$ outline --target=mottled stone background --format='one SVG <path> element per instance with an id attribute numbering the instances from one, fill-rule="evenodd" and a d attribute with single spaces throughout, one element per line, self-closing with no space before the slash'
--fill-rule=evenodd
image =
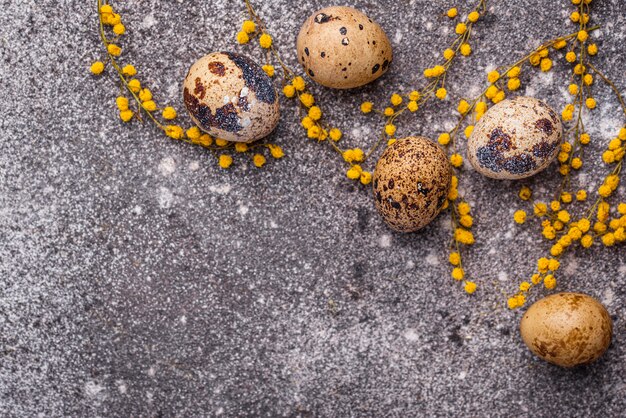
<path id="1" fill-rule="evenodd" d="M 272 139 L 283 146 L 288 156 L 259 170 L 237 157 L 233 170 L 221 171 L 208 151 L 166 139 L 151 124 L 121 124 L 113 104 L 118 90 L 112 75 L 94 79 L 87 71 L 90 62 L 103 56 L 96 29 L 95 1 L 0 1 L 0 404 L 1 416 L 417 416 L 623 416 L 626 409 L 625 248 L 578 250 L 565 256 L 558 289 L 588 292 L 604 302 L 615 321 L 615 338 L 605 357 L 592 366 L 566 371 L 537 360 L 522 344 L 517 328 L 521 313 L 504 309 L 504 295 L 532 272 L 535 259 L 548 251 L 536 226 L 515 227 L 511 213 L 522 205 L 513 197 L 520 184 L 487 180 L 469 169 L 461 184 L 475 209 L 477 243 L 467 256 L 467 269 L 481 287 L 471 298 L 449 276 L 446 248 L 449 237 L 448 218 L 443 215 L 421 233 L 402 236 L 387 229 L 375 212 L 370 192 L 347 181 L 335 153 L 302 137 L 293 103 L 283 102 L 282 122 Z M 145 84 L 154 90 L 158 102 L 181 108 L 180 83 L 191 62 L 209 51 L 230 49 L 261 58 L 257 48 L 235 46 L 233 39 L 245 14 L 242 1 L 114 1 L 128 27 L 122 61 L 136 63 Z M 381 23 L 392 41 L 396 59 L 384 79 L 352 92 L 314 88 L 331 120 L 346 132 L 346 145 L 367 147 L 379 128 L 374 118 L 359 115 L 358 103 L 367 98 L 381 103 L 392 93 L 423 84 L 421 73 L 453 39 L 453 25 L 442 13 L 453 4 L 466 13 L 473 1 L 373 1 L 347 0 Z M 573 7 L 568 1 L 494 0 L 472 43 L 476 53 L 455 65 L 448 78 L 452 99 L 433 104 L 400 123 L 399 135 L 420 134 L 432 137 L 455 122 L 453 99 L 478 92 L 488 68 L 511 61 L 544 40 L 576 29 L 567 18 Z M 592 20 L 604 26 L 593 35 L 602 50 L 595 62 L 626 89 L 626 4 L 621 0 L 594 0 Z M 607 87 L 597 86 L 598 109 L 585 121 L 593 138 L 579 182 L 592 191 L 606 171 L 599 159 L 600 150 L 625 121 Z M 324 1 L 258 0 L 257 4 L 287 61 L 295 66 L 294 45 L 299 26 L 313 10 L 332 3 Z M 570 68 L 559 58 L 552 73 L 524 73 L 524 90 L 560 109 L 566 102 Z M 530 181 L 537 195 L 545 198 L 558 181 L 554 166 Z"/>

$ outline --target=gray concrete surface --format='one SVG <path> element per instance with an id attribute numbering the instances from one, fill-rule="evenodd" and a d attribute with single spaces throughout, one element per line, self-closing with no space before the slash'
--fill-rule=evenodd
<path id="1" fill-rule="evenodd" d="M 95 1 L 1 1 L 0 6 L 0 343 L 0 415 L 5 416 L 402 416 L 623 416 L 626 409 L 625 247 L 570 252 L 564 259 L 559 290 L 586 291 L 603 301 L 616 321 L 612 347 L 596 365 L 564 371 L 533 358 L 516 331 L 521 313 L 504 310 L 504 295 L 533 270 L 535 259 L 548 251 L 536 227 L 516 228 L 510 219 L 519 205 L 512 196 L 519 183 L 494 182 L 469 171 L 461 184 L 475 208 L 477 243 L 467 256 L 467 269 L 482 287 L 469 298 L 450 277 L 446 262 L 447 218 L 441 217 L 421 233 L 401 236 L 387 229 L 376 214 L 369 192 L 346 181 L 337 159 L 329 150 L 303 139 L 292 103 L 283 103 L 282 121 L 274 136 L 288 156 L 259 170 L 242 161 L 225 173 L 206 151 L 166 139 L 151 125 L 119 123 L 113 106 L 117 87 L 112 76 L 95 79 L 86 72 L 90 62 L 103 56 L 96 30 Z M 130 1 L 116 2 L 127 25 L 124 60 L 135 64 L 159 101 L 181 107 L 180 84 L 189 64 L 206 52 L 229 49 L 260 57 L 259 51 L 234 45 L 234 37 L 245 11 L 240 1 Z M 409 0 L 377 2 L 349 0 L 383 25 L 393 43 L 396 58 L 387 76 L 360 90 L 341 92 L 315 88 L 331 120 L 348 133 L 345 144 L 362 147 L 374 140 L 374 119 L 359 115 L 357 104 L 366 99 L 381 101 L 394 91 L 422 84 L 421 72 L 450 41 L 452 24 L 440 14 L 454 4 L 466 11 L 470 2 Z M 478 27 L 473 56 L 460 62 L 448 75 L 452 98 L 470 95 L 482 86 L 486 69 L 511 60 L 542 40 L 576 29 L 566 19 L 572 8 L 570 1 L 490 0 L 489 15 Z M 592 19 L 605 25 L 595 35 L 602 50 L 595 63 L 626 88 L 625 5 L 621 0 L 594 0 Z M 328 1 L 257 1 L 288 61 L 295 66 L 295 38 L 301 21 Z M 597 87 L 599 107 L 587 121 L 594 140 L 581 181 L 591 190 L 604 172 L 598 153 L 624 121 L 607 88 Z M 560 58 L 551 74 L 526 73 L 523 78 L 526 93 L 545 99 L 559 109 L 565 104 L 568 68 Z M 434 104 L 401 124 L 399 133 L 433 136 L 454 121 L 451 102 Z M 553 167 L 529 182 L 544 196 L 558 181 Z"/>

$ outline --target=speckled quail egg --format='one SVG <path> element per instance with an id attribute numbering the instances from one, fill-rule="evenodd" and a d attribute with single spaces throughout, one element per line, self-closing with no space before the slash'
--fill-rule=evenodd
<path id="1" fill-rule="evenodd" d="M 490 108 L 477 123 L 468 141 L 468 158 L 473 167 L 482 174 L 488 177 L 498 179 L 519 179 L 531 176 L 545 169 L 554 159 L 558 153 L 562 138 L 562 123 L 555 111 L 542 101 L 531 97 L 517 97 L 510 100 L 505 100 Z"/>
<path id="2" fill-rule="evenodd" d="M 311 78 L 320 84 L 331 88 L 344 89 L 362 86 L 375 80 L 387 71 L 392 61 L 392 47 L 383 29 L 375 22 L 360 11 L 350 7 L 340 6 L 334 6 L 322 9 L 314 13 L 304 22 L 297 39 L 297 47 L 298 57 L 305 70 Z"/>
<path id="3" fill-rule="evenodd" d="M 274 130 L 279 120 L 279 109 L 278 96 L 271 80 L 261 67 L 247 57 L 228 52 L 215 52 L 202 57 L 191 66 L 184 81 L 183 88 L 184 103 L 194 122 L 204 131 L 215 137 L 238 142 L 250 142 L 264 137 Z"/>
<path id="4" fill-rule="evenodd" d="M 387 147 L 377 162 L 373 176 L 373 189 L 376 207 L 385 221 L 392 229 L 402 232 L 411 232 L 421 229 L 429 223 L 438 215 L 447 199 L 452 177 L 451 168 L 446 155 L 441 148 L 429 139 L 422 137 L 409 137 L 399 140 Z"/>
<path id="5" fill-rule="evenodd" d="M 532 305 L 526 312 L 521 320 L 520 329 L 523 341 L 534 354 L 547 361 L 563 367 L 572 367 L 592 362 L 601 356 L 608 348 L 612 337 L 612 321 L 605 307 L 597 300 L 587 295 L 579 293 L 560 293 L 543 298 Z"/>

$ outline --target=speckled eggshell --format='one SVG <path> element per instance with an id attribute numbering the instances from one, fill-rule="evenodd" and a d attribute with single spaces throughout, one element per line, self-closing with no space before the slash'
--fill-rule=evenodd
<path id="1" fill-rule="evenodd" d="M 449 190 L 452 176 L 451 168 L 446 155 L 441 148 L 429 139 L 422 137 L 408 137 L 398 140 L 386 148 L 377 163 L 373 177 L 373 190 L 376 206 L 385 221 L 392 229 L 402 232 L 411 232 L 421 229 L 433 220 L 440 212 L 446 200 Z"/>
<path id="2" fill-rule="evenodd" d="M 510 100 L 505 100 L 490 108 L 477 123 L 468 141 L 468 158 L 473 167 L 482 174 L 488 177 L 498 179 L 519 179 L 531 176 L 545 169 L 554 159 L 558 153 L 562 139 L 562 123 L 555 111 L 542 101 L 531 97 L 517 97 Z"/>
<path id="3" fill-rule="evenodd" d="M 309 17 L 302 26 L 297 39 L 297 46 L 298 58 L 308 75 L 318 83 L 331 88 L 344 89 L 362 86 L 375 80 L 387 71 L 392 61 L 392 47 L 384 31 L 377 23 L 361 12 L 351 7 L 339 6 L 334 6 L 319 10 Z"/>
<path id="4" fill-rule="evenodd" d="M 259 65 L 246 57 L 228 52 L 216 52 L 202 57 L 191 66 L 184 81 L 183 90 L 184 103 L 194 122 L 204 131 L 215 137 L 238 142 L 251 142 L 267 136 L 276 126 L 280 117 L 278 98 L 272 82 Z"/>
<path id="5" fill-rule="evenodd" d="M 593 362 L 603 354 L 609 346 L 612 336 L 612 321 L 605 307 L 595 299 L 587 295 L 579 293 L 560 293 L 543 298 L 532 305 L 526 312 L 521 321 L 520 330 L 523 341 L 534 354 L 547 361 L 563 367 L 572 367 Z"/>

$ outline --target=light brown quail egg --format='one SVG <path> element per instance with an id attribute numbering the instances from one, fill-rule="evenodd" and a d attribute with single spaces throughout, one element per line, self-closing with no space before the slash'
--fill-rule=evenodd
<path id="1" fill-rule="evenodd" d="M 563 367 L 571 367 L 592 362 L 601 356 L 609 346 L 612 336 L 612 321 L 605 307 L 595 299 L 587 295 L 579 293 L 560 293 L 543 298 L 532 305 L 525 313 L 520 324 L 520 330 L 523 341 L 534 354 L 547 361 Z"/>
<path id="2" fill-rule="evenodd" d="M 446 201 L 450 186 L 452 174 L 450 165 L 446 156 L 442 149 L 432 141 L 423 137 L 408 137 L 396 141 L 385 150 L 377 162 L 373 176 L 373 189 L 376 207 L 385 221 L 392 229 L 403 232 L 412 232 L 424 227 L 438 215 Z"/>
<path id="3" fill-rule="evenodd" d="M 297 46 L 298 58 L 308 75 L 318 83 L 331 88 L 344 89 L 362 86 L 375 80 L 387 71 L 392 61 L 392 47 L 383 29 L 375 22 L 360 11 L 350 7 L 340 6 L 333 6 L 317 11 L 304 22 L 297 39 Z"/>
<path id="4" fill-rule="evenodd" d="M 238 142 L 250 142 L 267 136 L 277 125 L 280 116 L 278 98 L 271 80 L 261 67 L 247 57 L 228 52 L 216 52 L 202 57 L 191 66 L 184 81 L 183 90 L 184 102 L 194 122 L 204 131 L 215 137 Z"/>
<path id="5" fill-rule="evenodd" d="M 558 153 L 562 138 L 562 123 L 555 111 L 542 101 L 531 97 L 517 97 L 510 100 L 505 100 L 490 108 L 477 123 L 468 141 L 468 158 L 473 167 L 482 174 L 488 177 L 498 179 L 519 179 L 531 176 L 545 169 L 554 159 Z"/>

